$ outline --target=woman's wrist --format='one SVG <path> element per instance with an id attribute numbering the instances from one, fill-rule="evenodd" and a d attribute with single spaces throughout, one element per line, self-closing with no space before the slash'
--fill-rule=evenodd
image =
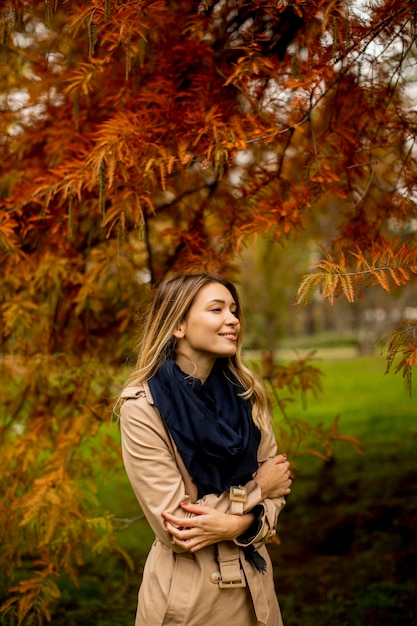
<path id="1" fill-rule="evenodd" d="M 256 520 L 256 516 L 251 511 L 243 515 L 237 516 L 238 520 L 237 531 L 234 537 L 235 538 L 245 534 L 249 530 Z"/>
<path id="2" fill-rule="evenodd" d="M 264 509 L 263 505 L 257 505 L 248 514 L 244 516 L 249 518 L 249 514 L 251 516 L 252 522 L 248 528 L 235 538 L 235 541 L 240 545 L 247 544 L 251 543 L 254 538 L 258 535 L 261 529 L 262 525 L 262 517 L 264 513 Z"/>

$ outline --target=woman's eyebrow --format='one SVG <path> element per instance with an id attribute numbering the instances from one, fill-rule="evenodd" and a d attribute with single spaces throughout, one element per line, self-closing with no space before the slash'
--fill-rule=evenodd
<path id="1" fill-rule="evenodd" d="M 215 303 L 226 304 L 226 301 L 221 299 L 215 299 L 211 300 L 207 303 L 210 304 Z M 236 304 L 233 300 L 231 303 L 231 305 L 236 305 Z"/>

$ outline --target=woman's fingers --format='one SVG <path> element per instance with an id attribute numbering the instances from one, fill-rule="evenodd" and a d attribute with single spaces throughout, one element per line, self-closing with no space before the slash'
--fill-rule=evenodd
<path id="1" fill-rule="evenodd" d="M 205 506 L 198 504 L 194 504 L 190 502 L 181 502 L 180 505 L 182 509 L 186 511 L 195 515 L 200 515 L 209 514 L 213 512 L 214 511 L 216 511 L 210 507 Z"/>
<path id="2" fill-rule="evenodd" d="M 200 525 L 198 516 L 190 517 L 181 517 L 175 516 L 167 512 L 163 512 L 162 514 L 165 520 L 169 520 L 173 525 L 179 528 L 194 528 Z"/>
<path id="3" fill-rule="evenodd" d="M 290 475 L 290 464 L 284 455 L 279 455 L 270 459 L 269 459 L 262 464 L 255 476 L 255 479 L 261 488 L 263 497 L 277 497 L 290 494 L 292 481 Z"/>
<path id="4" fill-rule="evenodd" d="M 165 527 L 172 537 L 175 544 L 191 552 L 194 552 L 214 542 L 218 537 L 212 537 L 212 533 L 207 533 L 201 529 L 196 527 L 184 528 L 173 524 L 167 519 L 165 519 Z"/>
<path id="5" fill-rule="evenodd" d="M 190 539 L 197 534 L 194 528 L 187 528 L 179 527 L 173 524 L 169 521 L 165 519 L 165 526 L 169 533 L 176 538 L 184 541 Z"/>

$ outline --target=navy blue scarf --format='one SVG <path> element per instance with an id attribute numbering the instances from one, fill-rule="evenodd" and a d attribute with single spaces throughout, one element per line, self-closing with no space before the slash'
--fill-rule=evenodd
<path id="1" fill-rule="evenodd" d="M 233 485 L 246 484 L 258 468 L 257 453 L 261 435 L 252 419 L 250 402 L 237 395 L 244 391 L 241 385 L 226 366 L 222 359 L 218 359 L 205 383 L 184 373 L 173 360 L 166 361 L 154 376 L 148 381 L 156 407 L 167 425 L 187 469 L 198 489 L 199 497 L 212 493 L 219 494 Z"/>

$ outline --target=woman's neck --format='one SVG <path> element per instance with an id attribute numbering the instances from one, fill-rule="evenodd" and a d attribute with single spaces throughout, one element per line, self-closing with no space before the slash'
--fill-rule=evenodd
<path id="1" fill-rule="evenodd" d="M 208 377 L 211 371 L 215 361 L 215 359 L 209 360 L 202 360 L 197 363 L 193 361 L 186 355 L 182 353 L 177 352 L 175 360 L 176 363 L 180 368 L 183 372 L 200 380 L 203 385 Z"/>

